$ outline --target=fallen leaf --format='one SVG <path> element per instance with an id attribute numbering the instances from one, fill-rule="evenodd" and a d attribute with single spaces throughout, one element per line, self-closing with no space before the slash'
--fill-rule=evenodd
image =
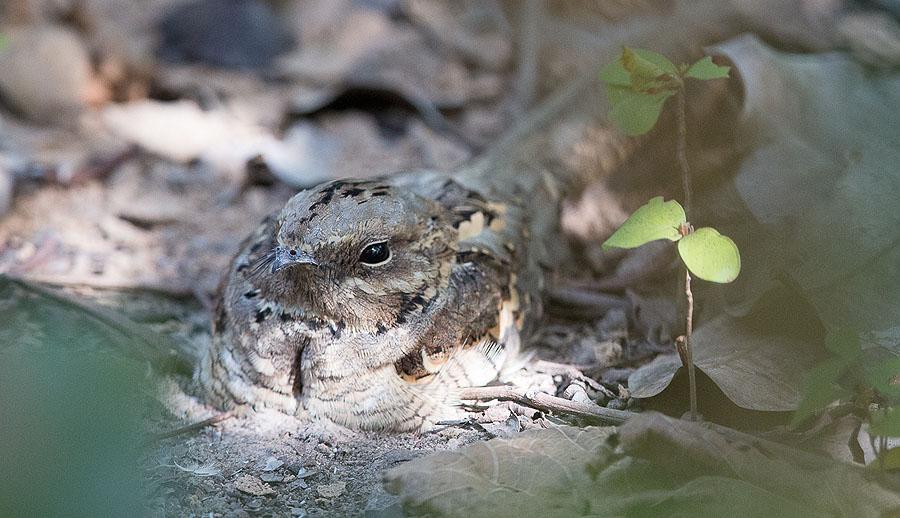
<path id="1" fill-rule="evenodd" d="M 702 423 L 676 419 L 652 411 L 630 420 L 620 427 L 620 444 L 626 453 L 647 460 L 685 480 L 694 476 L 707 477 L 711 476 L 739 480 L 763 491 L 766 496 L 802 506 L 800 516 L 848 515 L 872 517 L 890 515 L 900 510 L 900 495 L 870 479 L 864 468 L 839 462 L 710 423 Z M 749 517 L 759 514 L 742 509 Z M 728 498 L 723 494 L 719 499 L 724 501 Z"/>
<path id="2" fill-rule="evenodd" d="M 495 439 L 451 452 L 438 453 L 410 461 L 385 473 L 387 491 L 400 496 L 406 515 L 511 517 L 534 516 L 647 516 L 663 514 L 682 516 L 733 516 L 737 508 L 742 516 L 802 516 L 834 514 L 873 516 L 898 510 L 900 496 L 865 478 L 864 471 L 725 428 L 676 420 L 653 413 L 637 416 L 622 429 L 620 441 L 629 455 L 616 454 L 608 440 L 616 429 L 562 427 L 529 431 L 510 439 Z"/>
<path id="3" fill-rule="evenodd" d="M 405 508 L 413 514 L 430 511 L 442 516 L 522 516 L 549 515 L 566 516 L 581 513 L 595 489 L 588 473 L 590 464 L 605 462 L 612 454 L 612 448 L 605 443 L 615 429 L 593 427 L 582 429 L 565 426 L 551 429 L 527 431 L 511 439 L 496 439 L 470 446 L 454 452 L 442 452 L 408 462 L 386 472 L 386 485 L 389 491 L 402 496 Z"/>
<path id="4" fill-rule="evenodd" d="M 821 349 L 812 342 L 791 336 L 780 329 L 761 329 L 735 317 L 722 315 L 696 329 L 692 338 L 695 365 L 712 379 L 728 398 L 740 407 L 760 411 L 791 411 L 796 409 L 803 396 L 802 374 L 813 367 L 823 356 Z M 682 364 L 674 354 L 659 358 L 635 371 L 629 378 L 629 387 L 634 397 L 645 398 L 660 394 L 668 385 Z"/>
<path id="5" fill-rule="evenodd" d="M 677 354 L 663 354 L 658 356 L 651 361 L 632 372 L 628 379 L 628 386 L 632 396 L 639 399 L 652 397 L 662 392 L 671 382 L 675 374 L 682 365 L 680 358 Z"/>
<path id="6" fill-rule="evenodd" d="M 894 69 L 870 71 L 847 54 L 790 54 L 774 51 L 752 35 L 733 39 L 716 47 L 717 51 L 731 59 L 743 82 L 744 106 L 738 125 L 737 140 L 751 144 L 734 180 L 737 191 L 752 215 L 734 236 L 755 234 L 748 227 L 762 228 L 764 239 L 738 243 L 743 251 L 752 246 L 762 260 L 744 265 L 776 283 L 783 271 L 813 305 L 825 327 L 832 329 L 883 330 L 900 324 L 900 211 L 896 210 L 900 194 L 900 147 L 897 140 L 897 116 L 900 106 L 900 74 Z M 747 296 L 760 297 L 765 283 L 759 283 Z"/>
<path id="7" fill-rule="evenodd" d="M 25 30 L 7 30 L 8 46 L 0 52 L 0 67 L 7 71 L 0 79 L 0 90 L 6 102 L 16 109 L 18 113 L 38 122 L 51 123 L 71 122 L 86 106 L 86 97 L 91 88 L 92 74 L 90 55 L 79 33 L 53 25 L 37 25 Z"/>

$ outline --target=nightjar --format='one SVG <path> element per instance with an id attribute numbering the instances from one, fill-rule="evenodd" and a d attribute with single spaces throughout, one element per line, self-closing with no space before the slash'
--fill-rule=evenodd
<path id="1" fill-rule="evenodd" d="M 412 171 L 368 181 L 336 180 L 296 194 L 279 212 L 265 219 L 241 247 L 223 283 L 214 318 L 213 338 L 197 374 L 212 401 L 221 406 L 247 405 L 276 408 L 291 414 L 303 407 L 313 415 L 357 430 L 420 431 L 457 414 L 459 387 L 483 385 L 493 380 L 517 355 L 523 335 L 539 313 L 544 267 L 559 262 L 563 247 L 558 224 L 559 200 L 579 174 L 571 163 L 572 148 L 590 127 L 590 111 L 574 102 L 589 84 L 582 80 L 547 101 L 482 158 L 456 172 Z"/>

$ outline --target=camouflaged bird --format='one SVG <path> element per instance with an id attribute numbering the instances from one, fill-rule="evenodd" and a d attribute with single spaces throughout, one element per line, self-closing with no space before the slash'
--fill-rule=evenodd
<path id="1" fill-rule="evenodd" d="M 199 380 L 219 406 L 273 407 L 291 413 L 302 407 L 314 415 L 354 429 L 404 431 L 425 429 L 441 420 L 456 416 L 460 387 L 483 385 L 495 379 L 517 356 L 523 333 L 540 312 L 540 294 L 545 265 L 558 261 L 552 254 L 562 249 L 558 229 L 558 202 L 573 173 L 560 159 L 571 146 L 553 153 L 553 134 L 577 142 L 572 130 L 572 101 L 585 86 L 581 83 L 546 103 L 482 159 L 454 173 L 430 171 L 406 172 L 371 181 L 337 180 L 298 193 L 276 214 L 266 219 L 242 246 L 223 285 L 215 316 L 213 340 L 199 370 Z"/>

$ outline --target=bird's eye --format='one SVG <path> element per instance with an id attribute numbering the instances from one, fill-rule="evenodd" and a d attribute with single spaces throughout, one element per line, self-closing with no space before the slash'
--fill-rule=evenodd
<path id="1" fill-rule="evenodd" d="M 386 242 L 378 242 L 367 245 L 361 252 L 359 260 L 362 263 L 369 266 L 377 266 L 388 262 L 391 257 L 391 252 Z"/>

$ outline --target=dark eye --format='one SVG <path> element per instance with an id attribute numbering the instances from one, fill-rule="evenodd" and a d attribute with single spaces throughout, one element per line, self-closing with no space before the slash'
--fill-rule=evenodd
<path id="1" fill-rule="evenodd" d="M 368 245 L 363 249 L 360 255 L 360 262 L 367 265 L 372 266 L 383 264 L 390 260 L 391 256 L 391 252 L 386 242 L 377 242 Z"/>

